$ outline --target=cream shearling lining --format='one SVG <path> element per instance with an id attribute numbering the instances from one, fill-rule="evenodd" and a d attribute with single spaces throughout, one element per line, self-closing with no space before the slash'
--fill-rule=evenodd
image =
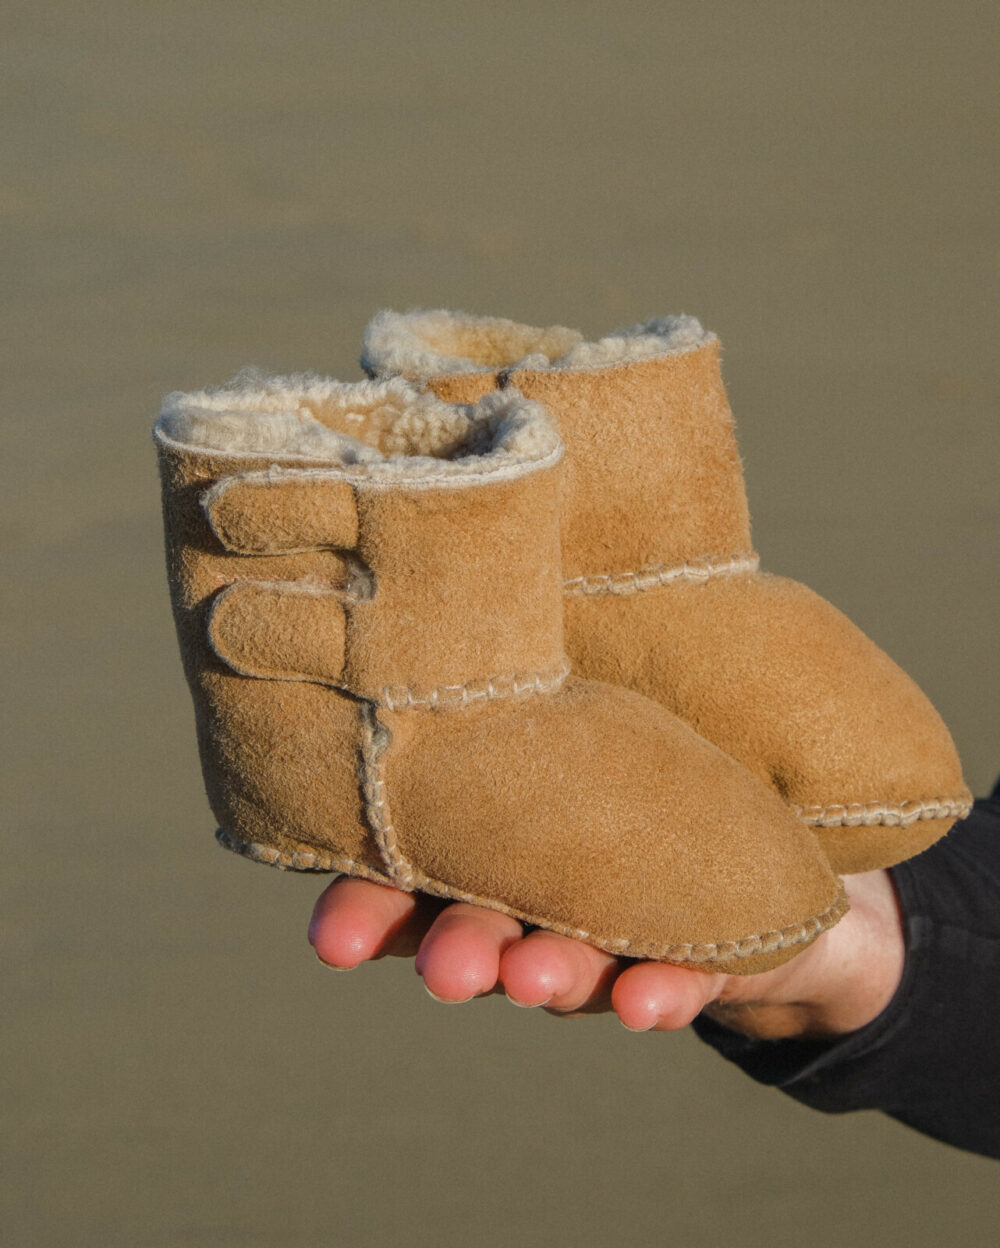
<path id="1" fill-rule="evenodd" d="M 590 369 L 613 366 L 697 349 L 716 338 L 693 317 L 682 315 L 649 320 L 595 341 L 586 342 L 580 332 L 560 326 L 538 328 L 502 318 L 480 317 L 441 309 L 403 313 L 382 309 L 372 319 L 364 332 L 361 365 L 374 378 L 399 374 L 423 382 L 444 374 L 493 372 L 499 370 Z"/>
<path id="2" fill-rule="evenodd" d="M 176 445 L 250 458 L 266 457 L 346 470 L 351 477 L 390 477 L 394 480 L 511 473 L 525 466 L 557 461 L 563 447 L 543 407 L 512 389 L 490 393 L 474 406 L 448 404 L 400 379 L 344 383 L 313 375 L 272 376 L 246 369 L 225 386 L 212 390 L 167 395 L 156 425 L 156 437 Z"/>

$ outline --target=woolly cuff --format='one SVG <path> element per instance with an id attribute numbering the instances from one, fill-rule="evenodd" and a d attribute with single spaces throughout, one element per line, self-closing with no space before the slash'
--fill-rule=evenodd
<path id="1" fill-rule="evenodd" d="M 521 369 L 564 369 L 579 370 L 618 365 L 696 349 L 716 339 L 693 317 L 682 315 L 649 320 L 595 341 L 586 342 L 580 332 L 560 326 L 539 328 L 500 318 L 480 317 L 444 310 L 397 312 L 383 309 L 374 316 L 364 332 L 361 365 L 372 376 L 401 375 L 422 383 L 441 375 L 460 373 L 483 373 Z"/>
<path id="2" fill-rule="evenodd" d="M 158 441 L 183 449 L 214 452 L 232 456 L 347 470 L 351 477 L 388 477 L 400 481 L 429 477 L 507 474 L 521 467 L 557 461 L 563 447 L 543 407 L 511 389 L 486 395 L 476 406 L 447 404 L 399 379 L 343 383 L 313 375 L 273 376 L 246 369 L 229 383 L 215 390 L 167 395 L 153 433 Z"/>

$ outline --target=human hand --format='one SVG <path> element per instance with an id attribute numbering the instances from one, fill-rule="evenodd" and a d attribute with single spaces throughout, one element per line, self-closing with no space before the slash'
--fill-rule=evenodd
<path id="1" fill-rule="evenodd" d="M 659 962 L 625 960 L 543 929 L 527 930 L 511 916 L 462 903 L 446 904 L 360 879 L 338 878 L 318 898 L 308 936 L 321 962 L 345 970 L 384 956 L 415 956 L 415 968 L 432 997 L 454 1004 L 502 990 L 517 1005 L 541 1007 L 556 1015 L 614 1011 L 629 1030 L 671 1031 L 687 1026 L 702 1010 L 728 1028 L 756 1038 L 829 1037 L 857 1030 L 882 1012 L 899 984 L 904 956 L 901 917 L 888 873 L 877 871 L 844 879 L 852 908 L 845 918 L 787 964 L 754 977 L 707 974 Z"/>

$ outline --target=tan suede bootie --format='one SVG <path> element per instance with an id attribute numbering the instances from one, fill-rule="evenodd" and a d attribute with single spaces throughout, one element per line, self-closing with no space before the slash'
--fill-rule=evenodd
<path id="1" fill-rule="evenodd" d="M 399 381 L 346 385 L 319 379 L 246 376 L 221 391 L 169 396 L 155 430 L 162 471 L 169 570 L 179 640 L 195 705 L 205 782 L 224 845 L 257 860 L 292 869 L 333 870 L 493 908 L 619 954 L 659 958 L 712 970 L 751 973 L 790 958 L 845 911 L 844 895 L 812 835 L 768 788 L 659 705 L 625 689 L 568 676 L 563 647 L 558 495 L 562 446 L 543 409 L 510 391 L 490 395 L 474 408 L 450 406 Z"/>
<path id="2" fill-rule="evenodd" d="M 798 583 L 761 573 L 751 545 L 748 511 L 732 419 L 720 373 L 718 340 L 691 317 L 666 317 L 592 343 L 563 327 L 540 329 L 504 320 L 438 312 L 379 313 L 366 330 L 362 364 L 374 376 L 404 375 L 449 400 L 469 402 L 497 387 L 511 386 L 550 409 L 567 448 L 562 518 L 566 643 L 575 673 L 627 686 L 656 699 L 776 789 L 817 832 L 834 869 L 844 874 L 890 865 L 925 849 L 970 809 L 970 799 L 951 738 L 932 705 L 904 672 L 830 604 Z"/>

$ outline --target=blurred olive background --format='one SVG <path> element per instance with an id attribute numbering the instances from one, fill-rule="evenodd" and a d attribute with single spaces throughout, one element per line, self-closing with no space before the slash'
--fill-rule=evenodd
<path id="1" fill-rule="evenodd" d="M 4 400 L 4 922 L 12 952 L 7 1000 L 5 1243 L 71 1246 L 570 1245 L 996 1245 L 1000 1216 L 996 1165 L 938 1145 L 872 1113 L 828 1119 L 752 1084 L 689 1036 L 632 1036 L 608 1016 L 565 1023 L 490 999 L 454 1009 L 434 1004 L 402 960 L 331 975 L 311 957 L 304 930 L 322 881 L 265 870 L 216 849 L 168 607 L 150 426 L 163 392 L 222 381 L 246 363 L 356 378 L 360 330 L 376 307 L 447 306 L 600 332 L 660 313 L 693 312 L 722 335 L 760 550 L 768 568 L 802 578 L 850 614 L 924 685 L 952 728 L 977 792 L 1000 770 L 997 640 L 998 465 L 997 9 L 994 3 L 592 3 L 118 2 L 5 5 L 2 149 Z"/>

